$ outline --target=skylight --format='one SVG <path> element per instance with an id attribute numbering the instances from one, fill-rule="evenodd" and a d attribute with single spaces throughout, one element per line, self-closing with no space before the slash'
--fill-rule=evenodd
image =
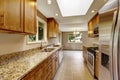
<path id="1" fill-rule="evenodd" d="M 87 12 L 94 0 L 57 0 L 58 5 L 60 9 L 61 13 L 63 17 L 72 16 L 86 15 Z"/>

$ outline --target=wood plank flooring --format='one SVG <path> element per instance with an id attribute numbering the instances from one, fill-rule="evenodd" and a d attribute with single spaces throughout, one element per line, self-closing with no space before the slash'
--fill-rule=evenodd
<path id="1" fill-rule="evenodd" d="M 64 56 L 63 61 L 60 66 L 54 78 L 54 80 L 93 80 L 93 78 L 89 72 L 86 66 L 83 61 L 83 56 L 82 51 L 64 51 Z"/>

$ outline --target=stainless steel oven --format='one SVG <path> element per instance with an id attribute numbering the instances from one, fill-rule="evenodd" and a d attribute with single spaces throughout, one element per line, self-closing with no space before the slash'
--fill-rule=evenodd
<path id="1" fill-rule="evenodd" d="M 88 68 L 93 76 L 94 76 L 94 65 L 95 61 L 94 63 L 95 58 L 94 54 L 91 52 L 87 51 L 88 57 L 87 64 Z"/>
<path id="2" fill-rule="evenodd" d="M 98 47 L 90 47 L 88 48 L 87 49 L 87 53 L 88 57 L 87 62 L 87 66 L 92 75 L 95 77 L 95 67 L 96 63 L 95 65 L 96 54 L 96 50 L 98 50 Z"/>

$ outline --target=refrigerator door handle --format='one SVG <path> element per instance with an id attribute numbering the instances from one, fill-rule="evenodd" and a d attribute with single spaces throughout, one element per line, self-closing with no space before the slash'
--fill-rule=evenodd
<path id="1" fill-rule="evenodd" d="M 120 25 L 119 23 L 119 28 L 118 41 L 118 79 L 120 80 Z"/>
<path id="2" fill-rule="evenodd" d="M 112 32 L 111 30 L 112 34 L 111 32 L 110 46 L 110 55 L 111 53 L 110 58 L 111 58 L 110 61 L 111 65 L 110 63 L 110 68 L 112 80 L 114 80 L 114 76 L 112 75 L 114 75 L 113 68 L 114 70 L 113 64 L 114 66 L 113 62 L 114 64 L 113 56 L 113 52 L 114 54 L 113 49 L 114 38 L 115 28 L 116 28 L 117 16 L 118 16 L 117 9 L 114 13 L 112 27 Z"/>
<path id="3" fill-rule="evenodd" d="M 114 73 L 114 80 L 120 80 L 119 76 L 120 78 L 119 69 L 120 69 L 120 67 L 119 66 L 120 64 L 119 63 L 120 52 L 119 52 L 119 35 L 120 35 L 119 30 L 120 30 L 120 13 L 118 14 L 117 24 L 115 29 L 115 33 L 114 33 L 114 42 L 113 42 L 113 57 L 112 57 L 113 59 L 112 59 L 113 60 L 113 73 Z M 119 11 L 120 12 L 120 11 Z"/>

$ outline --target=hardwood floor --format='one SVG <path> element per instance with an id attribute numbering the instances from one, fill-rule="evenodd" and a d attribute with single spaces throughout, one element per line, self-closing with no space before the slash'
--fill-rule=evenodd
<path id="1" fill-rule="evenodd" d="M 89 72 L 86 66 L 83 61 L 83 56 L 82 51 L 64 51 L 64 56 L 63 61 L 60 66 L 54 78 L 54 80 L 93 80 L 93 78 Z"/>

